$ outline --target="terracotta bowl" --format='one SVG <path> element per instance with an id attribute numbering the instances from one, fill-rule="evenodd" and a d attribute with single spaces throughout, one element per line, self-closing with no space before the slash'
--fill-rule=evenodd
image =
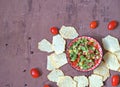
<path id="1" fill-rule="evenodd" d="M 81 71 L 85 72 L 93 70 L 100 64 L 102 60 L 103 52 L 101 47 L 98 41 L 97 41 L 93 38 L 86 36 L 81 36 L 79 37 L 78 37 L 71 41 L 68 46 L 66 51 L 68 62 L 73 68 L 79 71 Z M 69 49 L 73 44 L 75 42 L 79 39 L 82 39 L 80 38 L 85 38 L 89 40 L 91 40 L 96 43 L 97 48 L 96 49 L 98 50 L 100 58 L 95 60 L 94 63 L 95 63 L 94 66 L 92 66 L 91 68 L 85 69 L 81 69 L 77 64 L 76 66 L 74 61 L 73 63 L 70 59 L 71 59 L 70 56 Z"/>

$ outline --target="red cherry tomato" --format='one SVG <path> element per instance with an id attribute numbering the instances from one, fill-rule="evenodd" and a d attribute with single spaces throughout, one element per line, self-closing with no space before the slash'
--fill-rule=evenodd
<path id="1" fill-rule="evenodd" d="M 118 24 L 118 22 L 114 20 L 112 21 L 110 21 L 108 25 L 108 30 L 112 30 L 116 28 Z"/>
<path id="2" fill-rule="evenodd" d="M 40 75 L 40 73 L 38 69 L 34 68 L 32 68 L 30 72 L 31 76 L 34 78 L 38 78 Z"/>
<path id="3" fill-rule="evenodd" d="M 94 29 L 98 26 L 98 22 L 96 21 L 92 21 L 90 24 L 90 28 L 93 29 Z"/>
<path id="4" fill-rule="evenodd" d="M 51 87 L 47 84 L 45 84 L 44 87 Z"/>
<path id="5" fill-rule="evenodd" d="M 112 86 L 116 86 L 120 83 L 120 79 L 119 75 L 113 75 L 112 78 Z"/>
<path id="6" fill-rule="evenodd" d="M 59 32 L 58 28 L 54 27 L 51 27 L 50 30 L 53 35 L 55 35 L 59 33 Z"/>

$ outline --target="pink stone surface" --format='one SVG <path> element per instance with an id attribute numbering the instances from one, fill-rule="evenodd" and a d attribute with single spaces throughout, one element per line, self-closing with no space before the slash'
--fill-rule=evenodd
<path id="1" fill-rule="evenodd" d="M 102 46 L 101 39 L 109 34 L 113 36 L 118 38 L 120 41 L 120 26 L 118 26 L 115 30 L 111 31 L 110 32 L 107 28 L 108 22 L 112 20 L 116 20 L 120 23 L 120 0 L 67 0 L 0 0 L 0 87 L 43 87 L 45 83 L 46 84 L 50 84 L 53 87 L 57 87 L 56 83 L 50 82 L 47 78 L 47 74 L 50 72 L 46 69 L 47 57 L 48 53 L 42 52 L 40 52 L 37 48 L 37 46 L 38 42 L 44 38 L 48 39 L 51 43 L 52 39 L 52 35 L 53 36 L 50 32 L 50 27 L 55 26 L 59 28 L 63 25 L 69 26 L 74 26 L 77 30 L 78 31 L 80 36 L 85 35 L 90 36 L 94 38 L 99 41 Z M 66 64 L 66 65 L 60 68 L 65 74 L 66 75 L 74 76 L 77 75 L 84 75 L 88 76 L 93 72 L 87 72 L 85 73 L 77 71 L 74 69 L 68 64 Z M 30 74 L 30 69 L 33 68 L 37 68 L 41 71 L 42 75 L 38 78 L 36 79 L 32 78 Z M 94 20 L 98 20 L 99 22 L 99 26 L 95 29 L 90 29 L 89 26 L 90 22 Z M 111 84 L 111 77 L 105 82 L 105 87 L 112 87 Z M 118 74 L 120 75 L 120 73 L 112 71 L 110 71 L 111 75 Z"/>

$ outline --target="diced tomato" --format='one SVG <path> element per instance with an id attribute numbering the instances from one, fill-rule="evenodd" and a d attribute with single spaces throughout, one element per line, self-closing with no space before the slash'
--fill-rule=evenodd
<path id="1" fill-rule="evenodd" d="M 99 60 L 100 59 L 96 59 L 94 62 L 96 63 L 94 64 L 97 64 Z"/>
<path id="2" fill-rule="evenodd" d="M 77 61 L 77 64 L 80 60 L 79 56 L 76 61 Z"/>
<path id="3" fill-rule="evenodd" d="M 76 67 L 78 62 L 77 63 L 77 59 L 76 61 L 72 62 L 72 66 L 75 67 Z"/>
<path id="4" fill-rule="evenodd" d="M 89 41 L 88 44 L 89 45 L 93 45 L 93 42 Z"/>
<path id="5" fill-rule="evenodd" d="M 99 44 L 94 44 L 94 46 L 97 50 L 99 48 L 98 45 Z"/>
<path id="6" fill-rule="evenodd" d="M 94 51 L 93 50 L 89 50 L 89 53 L 94 53 Z"/>

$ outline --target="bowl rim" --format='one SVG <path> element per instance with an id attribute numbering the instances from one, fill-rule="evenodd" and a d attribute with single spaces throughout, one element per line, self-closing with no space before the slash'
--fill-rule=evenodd
<path id="1" fill-rule="evenodd" d="M 87 36 L 79 36 L 77 37 L 71 41 L 68 45 L 66 50 L 66 54 L 68 62 L 72 68 L 77 69 L 75 70 L 86 72 L 91 71 L 98 67 L 100 64 L 103 58 L 102 59 L 103 55 L 103 51 L 101 46 L 99 42 L 95 39 L 91 37 Z M 70 46 L 80 38 L 84 38 L 83 37 L 88 39 L 88 40 L 92 39 L 93 41 L 97 43 L 99 52 L 100 52 L 100 57 L 97 62 L 94 66 L 88 69 L 84 70 L 79 68 L 80 67 L 74 66 L 73 66 L 70 60 L 68 49 L 70 48 Z"/>

